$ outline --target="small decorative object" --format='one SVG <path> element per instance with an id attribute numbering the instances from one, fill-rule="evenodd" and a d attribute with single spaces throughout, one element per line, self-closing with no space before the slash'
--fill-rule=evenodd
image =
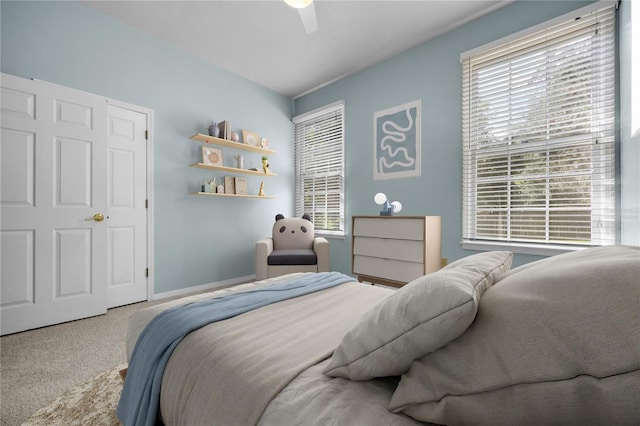
<path id="1" fill-rule="evenodd" d="M 259 146 L 259 141 L 260 141 L 259 137 L 257 133 L 245 130 L 242 131 L 243 142 L 246 144 L 253 146 Z"/>
<path id="2" fill-rule="evenodd" d="M 383 193 L 377 193 L 374 197 L 375 203 L 379 205 L 383 205 L 383 210 L 379 212 L 381 216 L 389 216 L 402 210 L 402 204 L 398 201 L 394 201 L 389 203 L 387 196 Z"/>
<path id="3" fill-rule="evenodd" d="M 235 177 L 235 193 L 239 195 L 246 195 L 248 191 L 247 178 Z"/>
<path id="4" fill-rule="evenodd" d="M 239 169 L 243 169 L 244 167 L 244 159 L 242 155 L 235 155 L 234 158 L 236 161 L 238 170 Z"/>
<path id="5" fill-rule="evenodd" d="M 239 142 L 239 136 L 237 132 L 232 130 L 230 139 L 234 142 Z"/>
<path id="6" fill-rule="evenodd" d="M 216 192 L 220 194 L 224 194 L 225 193 L 224 186 L 223 184 L 219 184 L 216 189 Z"/>
<path id="7" fill-rule="evenodd" d="M 220 130 L 217 123 L 211 122 L 211 123 L 208 129 L 209 136 L 216 137 L 216 138 L 219 136 L 220 132 Z"/>
<path id="8" fill-rule="evenodd" d="M 216 191 L 216 181 L 215 177 L 210 179 L 204 181 L 204 182 L 201 187 L 201 192 L 207 192 L 215 193 Z"/>
<path id="9" fill-rule="evenodd" d="M 212 165 L 223 166 L 223 161 L 222 150 L 218 148 L 214 148 L 207 146 L 202 146 L 202 154 L 203 158 L 202 162 L 207 165 Z"/>
<path id="10" fill-rule="evenodd" d="M 262 196 L 261 197 L 265 196 L 264 187 L 264 181 L 262 181 L 259 188 L 258 196 Z"/>
<path id="11" fill-rule="evenodd" d="M 219 137 L 223 139 L 230 139 L 231 135 L 230 122 L 226 120 L 218 123 L 219 131 Z"/>
<path id="12" fill-rule="evenodd" d="M 268 139 L 263 137 L 263 138 L 260 139 L 260 147 L 264 148 L 268 148 L 269 147 L 269 143 Z"/>
<path id="13" fill-rule="evenodd" d="M 262 156 L 262 164 L 263 170 L 265 174 L 269 174 L 269 168 L 268 157 L 266 156 Z"/>
<path id="14" fill-rule="evenodd" d="M 232 176 L 225 176 L 224 179 L 225 194 L 235 194 L 235 178 Z"/>

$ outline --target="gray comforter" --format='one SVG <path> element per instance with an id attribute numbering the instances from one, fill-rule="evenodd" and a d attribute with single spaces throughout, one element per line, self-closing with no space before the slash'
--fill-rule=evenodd
<path id="1" fill-rule="evenodd" d="M 395 385 L 394 380 L 362 382 L 352 382 L 323 376 L 319 363 L 328 358 L 343 336 L 367 310 L 390 295 L 391 290 L 353 282 L 268 306 L 227 320 L 211 324 L 189 334 L 175 350 L 167 365 L 163 379 L 160 401 L 162 418 L 166 425 L 196 425 L 308 424 L 324 419 L 316 424 L 417 424 L 406 416 L 389 413 L 386 408 Z M 285 279 L 281 277 L 217 292 L 181 299 L 144 310 L 132 317 L 127 344 L 130 352 L 140 331 L 157 313 L 170 307 L 223 294 L 271 284 Z"/>

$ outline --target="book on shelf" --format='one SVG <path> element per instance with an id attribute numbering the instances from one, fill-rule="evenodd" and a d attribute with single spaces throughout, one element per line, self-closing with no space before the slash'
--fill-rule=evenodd
<path id="1" fill-rule="evenodd" d="M 229 140 L 231 139 L 231 126 L 229 120 L 225 120 L 220 122 L 219 121 L 218 126 L 220 131 L 219 138 Z"/>
<path id="2" fill-rule="evenodd" d="M 236 193 L 235 188 L 235 178 L 232 176 L 225 176 L 224 179 L 224 189 L 225 187 L 224 193 L 227 194 L 234 194 Z"/>
<path id="3" fill-rule="evenodd" d="M 248 189 L 247 178 L 235 177 L 235 193 L 239 195 L 245 195 L 248 193 Z"/>

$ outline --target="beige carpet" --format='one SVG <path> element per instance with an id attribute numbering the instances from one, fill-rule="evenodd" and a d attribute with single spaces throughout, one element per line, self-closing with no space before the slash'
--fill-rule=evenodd
<path id="1" fill-rule="evenodd" d="M 50 404 L 40 409 L 25 422 L 22 426 L 63 426 L 80 425 L 103 426 L 116 426 L 120 424 L 115 412 L 122 389 L 122 381 L 118 371 L 125 368 L 127 364 L 121 364 L 111 369 L 99 374 L 87 382 L 65 392 Z"/>
<path id="2" fill-rule="evenodd" d="M 129 318 L 135 312 L 146 307 L 170 300 L 166 299 L 140 303 L 111 309 L 104 315 L 0 337 L 0 426 L 20 426 L 30 416 L 67 390 L 86 382 L 100 373 L 126 361 L 125 339 Z"/>
<path id="3" fill-rule="evenodd" d="M 129 317 L 138 310 L 174 299 L 172 298 L 145 302 L 109 309 L 107 314 L 0 337 L 0 426 L 20 426 L 40 408 L 46 406 L 65 391 L 76 387 L 91 380 L 101 373 L 110 369 L 126 361 L 125 339 L 128 326 Z"/>
<path id="4" fill-rule="evenodd" d="M 100 373 L 126 361 L 125 339 L 129 316 L 152 301 L 110 310 L 104 315 L 0 337 L 1 397 L 0 425 L 5 426 L 19 426 L 31 415 L 67 390 L 86 382 Z"/>

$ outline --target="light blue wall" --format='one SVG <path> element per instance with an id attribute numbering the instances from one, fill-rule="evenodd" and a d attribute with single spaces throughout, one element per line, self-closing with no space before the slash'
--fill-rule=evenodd
<path id="1" fill-rule="evenodd" d="M 623 0 L 619 7 L 620 43 L 620 139 L 621 197 L 620 209 L 621 213 L 621 244 L 640 245 L 640 134 L 632 138 L 631 119 L 631 53 L 632 49 L 631 42 L 631 0 Z M 640 7 L 640 3 L 636 0 L 633 6 Z M 640 22 L 636 22 L 637 30 L 640 31 Z M 636 74 L 635 79 L 640 79 Z M 634 48 L 639 49 L 640 45 Z"/>
<path id="2" fill-rule="evenodd" d="M 402 215 L 442 215 L 443 255 L 451 261 L 474 252 L 464 250 L 460 247 L 462 214 L 461 201 L 461 75 L 459 58 L 461 53 L 587 5 L 592 1 L 518 1 L 376 66 L 343 79 L 294 101 L 294 114 L 300 114 L 341 99 L 346 101 L 346 171 L 347 197 L 346 213 L 349 236 L 351 215 L 371 214 L 378 215 L 379 207 L 373 201 L 373 195 L 380 191 L 385 192 L 391 199 L 403 202 Z M 373 112 L 405 103 L 417 99 L 422 99 L 422 177 L 380 181 L 373 181 Z M 626 228 L 638 223 L 638 143 L 623 140 L 623 152 L 629 152 L 635 156 L 624 160 L 621 181 L 630 191 L 625 206 L 636 218 L 629 218 Z M 351 242 L 348 238 L 342 241 L 331 241 L 332 267 L 349 272 Z M 518 265 L 541 257 L 517 254 L 513 264 Z M 637 237 L 626 242 L 640 244 Z"/>
<path id="3" fill-rule="evenodd" d="M 156 293 L 253 274 L 254 240 L 269 233 L 276 213 L 293 214 L 293 157 L 290 100 L 203 61 L 114 20 L 78 2 L 1 2 L 1 71 L 10 74 L 49 81 L 154 109 L 155 261 Z M 404 204 L 403 215 L 441 215 L 443 219 L 443 256 L 453 260 L 471 253 L 460 249 L 461 227 L 460 74 L 459 57 L 460 53 L 586 5 L 592 1 L 519 1 L 374 67 L 344 79 L 293 102 L 297 115 L 343 98 L 346 102 L 347 239 L 331 239 L 332 269 L 351 272 L 350 217 L 355 214 L 378 214 L 379 208 L 373 201 L 373 194 L 383 191 Z M 220 199 L 188 196 L 209 173 L 186 166 L 197 160 L 200 145 L 187 139 L 193 133 L 204 132 L 210 120 L 230 119 L 235 128 L 246 128 L 268 136 L 278 153 L 269 160 L 278 177 L 265 180 L 267 194 L 276 196 L 275 200 Z M 372 176 L 373 112 L 422 98 L 422 177 L 374 182 Z M 639 140 L 628 136 L 630 69 L 624 58 L 630 52 L 628 0 L 623 0 L 621 8 L 621 175 L 622 243 L 640 244 L 639 206 L 640 202 Z M 538 257 L 518 255 L 514 264 L 523 264 Z M 231 162 L 229 151 L 224 161 Z"/>
<path id="4" fill-rule="evenodd" d="M 112 19 L 78 2 L 1 2 L 1 71 L 9 74 L 48 81 L 149 108 L 154 111 L 153 148 L 154 152 L 155 220 L 155 289 L 157 293 L 254 274 L 254 246 L 257 239 L 269 234 L 276 214 L 292 215 L 293 151 L 292 147 L 291 100 L 212 65 Z M 279 175 L 265 180 L 266 194 L 276 196 L 275 200 L 235 199 L 189 196 L 189 192 L 196 191 L 201 181 L 214 174 L 187 166 L 198 161 L 200 145 L 187 139 L 193 134 L 206 131 L 209 121 L 229 119 L 235 129 L 247 128 L 267 137 L 278 154 L 270 157 L 271 169 Z M 256 192 L 261 179 L 248 176 L 251 191 Z M 225 149 L 225 163 L 231 165 L 233 152 Z M 259 155 L 245 153 L 246 162 L 252 157 L 259 166 Z M 212 47 L 225 40 L 211 40 Z"/>

